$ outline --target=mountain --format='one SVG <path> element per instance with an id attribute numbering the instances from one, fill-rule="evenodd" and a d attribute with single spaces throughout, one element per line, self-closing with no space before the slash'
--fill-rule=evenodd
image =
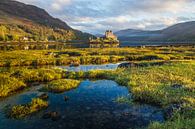
<path id="1" fill-rule="evenodd" d="M 96 37 L 103 37 L 105 35 L 103 34 L 95 34 Z"/>
<path id="2" fill-rule="evenodd" d="M 73 40 L 77 39 L 79 40 L 88 39 L 91 35 L 87 33 L 84 33 L 78 30 L 73 29 L 60 19 L 54 18 L 43 9 L 37 7 L 32 5 L 28 5 L 23 3 L 11 0 L 0 0 L 0 40 L 16 40 L 20 38 L 21 37 L 28 37 L 32 40 Z"/>
<path id="3" fill-rule="evenodd" d="M 122 41 L 127 41 L 131 42 L 135 41 L 146 42 L 182 42 L 191 42 L 195 41 L 195 21 L 190 21 L 192 22 L 188 22 L 176 24 L 167 28 L 160 30 L 151 31 L 143 30 L 136 30 L 132 29 L 122 30 L 115 33 L 119 38 Z"/>

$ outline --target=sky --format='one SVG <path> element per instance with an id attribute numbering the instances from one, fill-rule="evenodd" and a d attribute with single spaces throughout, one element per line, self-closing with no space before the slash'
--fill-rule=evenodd
<path id="1" fill-rule="evenodd" d="M 73 28 L 76 29 L 94 34 L 103 34 L 105 30 L 110 30 L 117 31 L 125 29 L 132 29 L 151 30 L 155 30 L 162 29 L 177 23 L 191 21 L 195 21 L 195 0 L 16 0 L 22 2 L 29 4 L 35 5 L 44 9 L 51 14 L 51 15 L 64 21 Z"/>

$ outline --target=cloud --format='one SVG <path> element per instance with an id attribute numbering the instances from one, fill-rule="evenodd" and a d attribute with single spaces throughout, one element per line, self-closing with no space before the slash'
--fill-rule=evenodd
<path id="1" fill-rule="evenodd" d="M 54 0 L 56 1 L 52 2 L 51 6 L 53 10 L 59 11 L 63 9 L 64 6 L 71 4 L 71 0 Z"/>
<path id="2" fill-rule="evenodd" d="M 132 28 L 133 29 L 147 29 L 151 30 L 156 29 L 161 29 L 174 24 L 180 22 L 195 20 L 195 0 L 46 0 L 42 1 L 38 0 L 18 0 L 27 3 L 36 5 L 45 9 L 52 15 L 65 21 L 75 29 L 79 29 L 83 31 L 94 33 L 102 33 L 107 29 L 111 29 L 115 31 L 122 29 Z"/>

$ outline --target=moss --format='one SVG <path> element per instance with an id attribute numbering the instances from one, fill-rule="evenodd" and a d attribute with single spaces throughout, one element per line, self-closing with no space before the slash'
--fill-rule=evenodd
<path id="1" fill-rule="evenodd" d="M 37 98 L 33 99 L 31 99 L 33 100 L 29 103 L 25 105 L 16 105 L 12 107 L 10 112 L 9 114 L 11 118 L 17 118 L 15 119 L 23 118 L 27 116 L 32 114 L 33 113 L 37 112 L 43 109 L 48 107 L 48 102 L 45 101 L 41 99 Z"/>
<path id="2" fill-rule="evenodd" d="M 53 92 L 58 93 L 66 91 L 74 88 L 78 87 L 78 86 L 80 83 L 81 82 L 77 80 L 67 79 L 59 79 L 61 80 L 57 80 L 50 82 L 45 88 L 44 86 L 44 90 L 46 90 L 50 92 Z"/>

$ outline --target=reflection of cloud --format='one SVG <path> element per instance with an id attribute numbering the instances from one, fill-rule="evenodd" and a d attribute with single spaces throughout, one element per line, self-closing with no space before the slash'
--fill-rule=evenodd
<path id="1" fill-rule="evenodd" d="M 193 0 L 133 0 L 46 0 L 42 1 L 38 0 L 18 0 L 26 3 L 33 4 L 46 9 L 50 13 L 54 16 L 60 18 L 65 21 L 70 25 L 75 28 L 80 29 L 84 31 L 96 33 L 102 32 L 107 29 L 112 29 L 116 31 L 117 30 L 129 28 L 138 29 L 160 29 L 179 22 L 187 21 L 195 19 L 195 1 Z"/>

